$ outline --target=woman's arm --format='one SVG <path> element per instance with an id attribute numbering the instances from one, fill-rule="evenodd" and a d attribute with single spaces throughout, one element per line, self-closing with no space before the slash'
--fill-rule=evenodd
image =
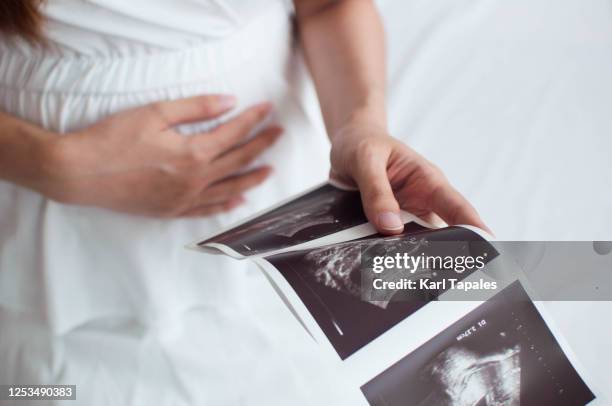
<path id="1" fill-rule="evenodd" d="M 332 140 L 336 133 L 349 123 L 362 121 L 369 124 L 386 128 L 387 121 L 385 105 L 386 71 L 386 59 L 383 28 L 378 13 L 370 0 L 350 0 L 340 1 L 318 0 L 296 0 L 296 14 L 301 42 L 315 83 L 328 132 Z"/>
<path id="2" fill-rule="evenodd" d="M 246 137 L 269 113 L 271 106 L 266 103 L 252 107 L 211 131 L 189 137 L 182 136 L 173 129 L 180 124 L 205 120 L 220 116 L 234 107 L 234 98 L 211 95 L 157 103 L 118 113 L 80 131 L 61 135 L 52 133 L 22 120 L 0 113 L 0 179 L 32 189 L 49 198 L 63 203 L 102 207 L 118 211 L 158 217 L 203 216 L 231 209 L 243 202 L 242 193 L 267 179 L 271 168 L 264 167 L 244 172 L 245 168 L 277 139 L 282 131 L 279 127 L 269 127 L 247 142 Z"/>
<path id="3" fill-rule="evenodd" d="M 50 179 L 52 174 L 46 172 L 51 157 L 50 154 L 53 149 L 52 142 L 54 138 L 40 128 L 0 112 L 0 179 L 19 184 L 32 189 L 40 190 L 44 187 L 45 179 Z"/>
<path id="4" fill-rule="evenodd" d="M 332 145 L 331 161 L 332 177 L 344 182 L 356 184 L 361 192 L 367 218 L 382 232 L 392 234 L 402 232 L 403 226 L 398 215 L 400 207 L 431 221 L 437 215 L 450 224 L 469 224 L 487 229 L 475 210 L 460 193 L 453 188 L 438 168 L 414 151 L 388 134 L 385 101 L 386 76 L 384 34 L 380 18 L 372 0 L 294 0 L 300 40 L 315 83 L 326 126 Z"/>

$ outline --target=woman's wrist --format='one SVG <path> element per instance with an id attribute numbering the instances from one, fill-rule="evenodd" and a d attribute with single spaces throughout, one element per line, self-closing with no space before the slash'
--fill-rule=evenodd
<path id="1" fill-rule="evenodd" d="M 53 133 L 19 119 L 0 113 L 0 123 L 3 130 L 0 136 L 0 177 L 4 180 L 32 189 L 44 194 L 49 193 L 55 184 L 64 165 L 62 163 L 63 159 L 58 146 L 59 135 Z"/>
<path id="2" fill-rule="evenodd" d="M 351 115 L 351 117 L 338 127 L 330 137 L 332 144 L 332 149 L 339 151 L 343 151 L 342 156 L 353 155 L 361 149 L 367 149 L 371 138 L 379 138 L 388 136 L 386 117 L 382 114 L 370 111 L 359 111 Z"/>
<path id="3" fill-rule="evenodd" d="M 50 199 L 65 203 L 72 203 L 66 184 L 67 175 L 73 162 L 70 157 L 65 146 L 64 137 L 57 134 L 47 133 L 39 138 L 37 152 L 35 153 L 39 158 L 39 163 L 36 168 L 38 175 L 37 182 L 32 188 Z"/>
<path id="4" fill-rule="evenodd" d="M 370 132 L 374 135 L 375 134 L 388 133 L 387 124 L 387 117 L 383 102 L 380 101 L 375 103 L 369 103 L 359 108 L 355 108 L 347 117 L 336 125 L 329 137 L 333 140 L 336 135 L 340 135 L 349 132 L 354 132 L 355 130 L 359 130 L 359 132 Z"/>

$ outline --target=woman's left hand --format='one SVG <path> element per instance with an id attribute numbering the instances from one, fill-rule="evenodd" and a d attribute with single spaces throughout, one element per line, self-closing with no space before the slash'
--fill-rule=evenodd
<path id="1" fill-rule="evenodd" d="M 450 225 L 457 224 L 467 224 L 489 231 L 474 208 L 448 181 L 440 169 L 403 143 L 389 135 L 384 128 L 371 125 L 358 125 L 352 124 L 344 127 L 332 137 L 331 166 L 331 178 L 346 184 L 357 186 L 361 193 L 364 209 L 368 219 L 382 234 L 397 234 L 403 232 L 403 224 L 399 216 L 400 208 L 431 222 L 437 215 Z"/>

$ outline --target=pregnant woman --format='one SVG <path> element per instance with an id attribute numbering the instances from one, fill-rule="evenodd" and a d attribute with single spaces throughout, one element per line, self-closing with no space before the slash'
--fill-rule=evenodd
<path id="1" fill-rule="evenodd" d="M 372 0 L 241 1 L 237 0 L 2 0 L 0 7 L 0 361 L 0 383 L 31 384 L 77 384 L 82 404 L 235 404 L 311 403 L 313 394 L 341 392 L 321 371 L 325 361 L 318 358 L 258 272 L 245 264 L 189 252 L 183 246 L 197 238 L 215 233 L 230 224 L 329 177 L 359 187 L 366 215 L 382 233 L 393 234 L 403 230 L 398 214 L 400 207 L 426 218 L 438 216 L 447 222 L 485 226 L 469 203 L 451 186 L 435 166 L 387 133 L 385 105 L 385 60 L 383 30 Z"/>

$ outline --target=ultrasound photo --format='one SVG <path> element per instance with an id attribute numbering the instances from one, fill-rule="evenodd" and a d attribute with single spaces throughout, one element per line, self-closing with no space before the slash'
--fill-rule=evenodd
<path id="1" fill-rule="evenodd" d="M 410 354 L 361 387 L 362 391 L 372 406 L 519 406 L 539 406 L 544 405 L 567 406 L 585 405 L 596 398 L 574 368 L 519 282 L 517 281 Z"/>
<path id="2" fill-rule="evenodd" d="M 411 297 L 398 298 L 384 297 L 374 301 L 363 300 L 368 294 L 369 285 L 363 285 L 363 273 L 371 274 L 371 270 L 362 267 L 362 256 L 371 254 L 386 255 L 406 252 L 412 255 L 431 255 L 436 248 L 434 242 L 449 241 L 461 242 L 454 246 L 460 253 L 474 255 L 487 254 L 491 261 L 498 253 L 477 234 L 465 228 L 455 227 L 433 230 L 427 229 L 410 222 L 402 235 L 396 236 L 375 235 L 360 239 L 307 250 L 289 252 L 266 257 L 267 261 L 286 279 L 327 337 L 341 359 L 345 359 L 440 295 L 443 291 L 430 290 L 411 293 Z M 434 279 L 443 277 L 426 269 L 421 275 Z M 459 280 L 470 275 L 473 271 L 452 275 Z M 453 255 L 459 252 L 448 252 Z"/>
<path id="3" fill-rule="evenodd" d="M 342 190 L 327 184 L 282 206 L 264 214 L 231 230 L 199 243 L 199 247 L 214 243 L 226 245 L 243 256 L 249 256 L 293 246 L 347 229 L 368 222 L 363 211 L 359 192 Z"/>

